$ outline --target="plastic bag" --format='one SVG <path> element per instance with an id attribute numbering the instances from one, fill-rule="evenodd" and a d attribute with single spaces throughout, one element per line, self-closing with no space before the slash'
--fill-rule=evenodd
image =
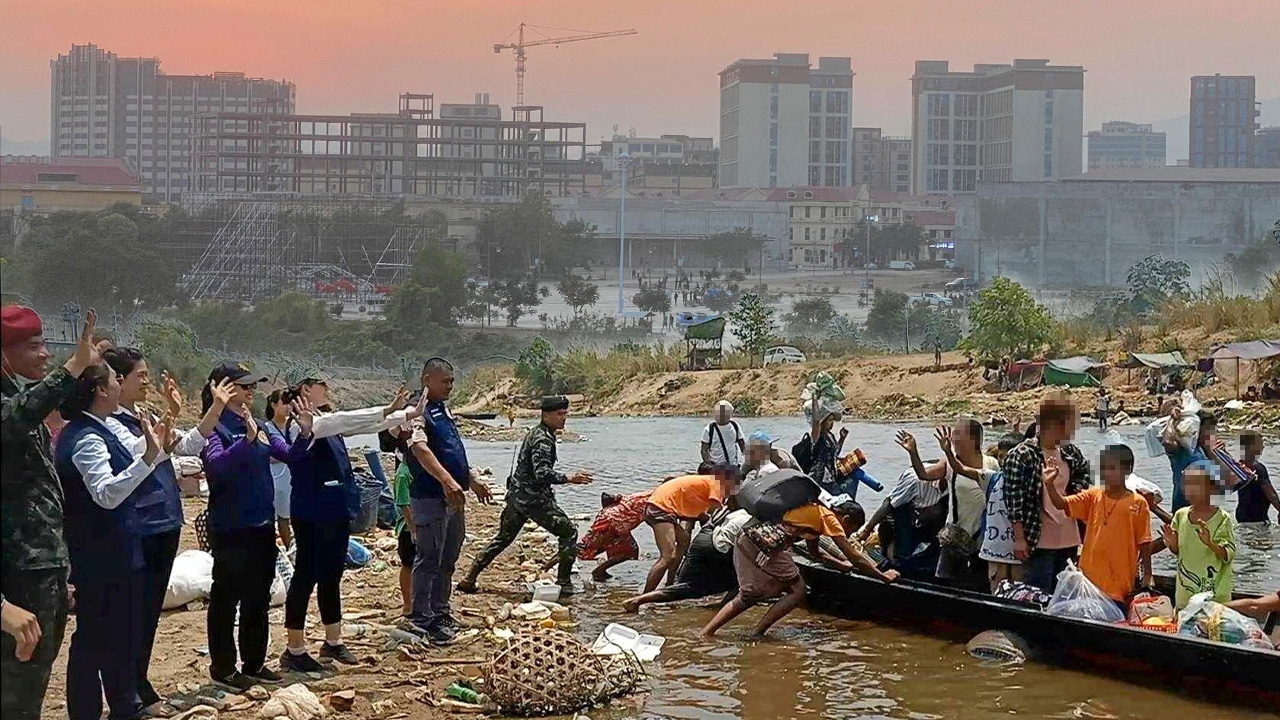
<path id="1" fill-rule="evenodd" d="M 1213 593 L 1203 592 L 1192 596 L 1188 604 L 1178 615 L 1179 634 L 1225 643 L 1271 650 L 1273 646 L 1266 634 L 1255 620 L 1211 599 Z"/>
<path id="2" fill-rule="evenodd" d="M 819 419 L 824 419 L 829 416 L 843 413 L 843 403 L 839 400 L 828 398 L 816 398 L 805 400 L 802 405 L 802 411 L 807 422 L 812 423 L 816 412 Z"/>
<path id="3" fill-rule="evenodd" d="M 1121 623 L 1126 618 L 1116 602 L 1101 591 L 1071 562 L 1057 577 L 1057 586 L 1046 609 L 1047 613 L 1057 616 L 1091 620 L 1109 623 Z"/>
<path id="4" fill-rule="evenodd" d="M 346 567 L 351 568 L 358 568 L 366 565 L 372 560 L 372 554 L 361 542 L 354 538 L 349 538 L 348 548 L 345 561 Z"/>
<path id="5" fill-rule="evenodd" d="M 819 371 L 803 389 L 801 394 L 802 410 L 807 420 L 812 423 L 815 412 L 820 420 L 832 414 L 843 413 L 843 402 L 846 398 L 846 394 L 829 374 L 824 371 Z"/>
<path id="6" fill-rule="evenodd" d="M 1173 604 L 1167 596 L 1149 593 L 1142 593 L 1135 597 L 1130 606 L 1128 617 L 1129 625 L 1142 625 L 1149 619 L 1158 618 L 1171 623 L 1175 620 L 1175 614 Z"/>
<path id="7" fill-rule="evenodd" d="M 1178 441 L 1189 451 L 1194 450 L 1198 439 L 1200 422 L 1198 416 L 1202 406 L 1190 390 L 1184 390 L 1181 395 L 1181 411 L 1176 427 Z M 1160 457 L 1166 453 L 1161 438 L 1171 419 L 1165 415 L 1150 423 L 1146 428 L 1144 435 L 1149 457 Z"/>
<path id="8" fill-rule="evenodd" d="M 208 598 L 212 584 L 212 573 L 214 561 L 210 553 L 198 550 L 188 550 L 177 556 L 173 564 L 162 606 L 166 610 L 183 606 L 195 600 Z"/>
<path id="9" fill-rule="evenodd" d="M 287 553 L 277 553 L 275 565 L 275 575 L 271 587 L 270 607 L 277 607 L 284 604 L 294 571 L 293 565 Z"/>

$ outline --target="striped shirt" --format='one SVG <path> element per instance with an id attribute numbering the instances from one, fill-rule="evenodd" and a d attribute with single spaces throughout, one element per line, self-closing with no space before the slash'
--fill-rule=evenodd
<path id="1" fill-rule="evenodd" d="M 918 508 L 924 508 L 934 505 L 946 497 L 949 477 L 945 477 L 940 481 L 920 480 L 913 470 L 908 469 L 900 475 L 898 482 L 890 492 L 889 499 L 893 507 L 899 508 L 909 503 Z M 948 467 L 948 474 L 952 471 Z"/>

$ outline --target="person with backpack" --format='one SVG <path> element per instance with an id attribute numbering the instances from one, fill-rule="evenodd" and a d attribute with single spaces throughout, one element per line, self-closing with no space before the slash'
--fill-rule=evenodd
<path id="1" fill-rule="evenodd" d="M 713 421 L 703 428 L 701 439 L 701 457 L 703 462 L 715 465 L 727 465 L 740 466 L 746 451 L 746 443 L 740 427 L 732 418 L 734 409 L 733 405 L 725 399 L 716 403 L 712 415 Z"/>

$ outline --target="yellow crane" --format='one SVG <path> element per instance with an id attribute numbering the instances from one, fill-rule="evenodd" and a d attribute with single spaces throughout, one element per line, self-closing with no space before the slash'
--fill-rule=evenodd
<path id="1" fill-rule="evenodd" d="M 591 32 L 536 26 L 522 23 L 513 34 L 517 36 L 516 42 L 510 42 L 494 44 L 493 49 L 496 54 L 500 54 L 504 49 L 514 50 L 516 60 L 517 106 L 524 106 L 524 81 L 526 69 L 526 48 L 547 45 L 559 45 L 565 43 L 637 34 L 637 30 L 631 29 L 602 32 Z M 579 33 L 574 35 L 558 37 L 546 37 L 541 30 Z M 525 29 L 543 37 L 525 42 Z"/>

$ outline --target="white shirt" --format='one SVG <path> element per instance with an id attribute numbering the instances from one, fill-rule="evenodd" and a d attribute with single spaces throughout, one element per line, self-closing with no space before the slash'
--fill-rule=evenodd
<path id="1" fill-rule="evenodd" d="M 986 506 L 985 490 L 989 482 L 989 478 L 980 473 L 980 481 L 956 473 L 954 480 L 956 491 L 949 501 L 948 508 L 947 523 L 951 522 L 954 504 L 958 501 L 959 505 L 956 510 L 958 518 L 957 523 L 972 535 L 978 532 L 981 526 Z M 983 455 L 983 470 L 992 472 L 1000 469 L 998 462 L 991 456 Z"/>
<path id="2" fill-rule="evenodd" d="M 1011 522 L 1009 518 L 1003 492 L 1004 475 L 996 470 L 983 469 L 982 475 L 988 485 L 985 515 L 985 531 L 981 540 L 980 559 L 987 561 L 1018 565 L 1022 563 L 1014 556 L 1014 535 Z"/>
<path id="3" fill-rule="evenodd" d="M 743 481 L 744 483 L 755 479 L 761 475 L 779 470 L 779 467 L 771 461 L 767 461 L 759 467 L 747 473 Z"/>
<path id="4" fill-rule="evenodd" d="M 701 442 L 708 445 L 710 460 L 713 464 L 722 465 L 740 465 L 742 460 L 742 451 L 739 443 L 743 441 L 737 424 L 732 422 L 723 425 L 713 422 L 703 427 Z"/>
<path id="5" fill-rule="evenodd" d="M 385 405 L 361 409 L 329 412 L 316 415 L 313 422 L 312 433 L 313 440 L 339 435 L 373 434 L 408 422 L 408 408 L 384 416 Z"/>
<path id="6" fill-rule="evenodd" d="M 125 470 L 118 474 L 113 473 L 110 463 L 110 452 L 105 441 L 98 434 L 86 433 L 77 440 L 72 453 L 72 463 L 80 473 L 93 501 L 101 507 L 110 510 L 119 506 L 153 470 L 157 464 L 168 457 L 162 450 L 153 463 L 148 463 L 142 459 L 146 446 L 146 437 L 134 436 L 130 430 L 114 417 L 100 418 L 86 412 L 85 415 L 106 429 L 129 450 L 135 459 Z"/>
<path id="7" fill-rule="evenodd" d="M 194 427 L 182 434 L 173 451 L 172 456 L 182 456 L 193 457 L 199 455 L 207 443 L 207 438 L 199 433 L 198 427 Z M 115 414 L 120 415 L 126 415 L 133 418 L 138 418 L 137 414 L 122 405 Z M 145 451 L 145 439 L 141 445 Z M 142 451 L 140 449 L 136 455 L 141 455 Z M 152 416 L 152 422 L 157 421 Z"/>
<path id="8" fill-rule="evenodd" d="M 717 551 L 724 553 L 728 553 L 732 551 L 735 544 L 742 531 L 756 523 L 756 519 L 745 510 L 738 510 L 729 514 L 724 521 L 712 530 L 712 542 Z"/>

